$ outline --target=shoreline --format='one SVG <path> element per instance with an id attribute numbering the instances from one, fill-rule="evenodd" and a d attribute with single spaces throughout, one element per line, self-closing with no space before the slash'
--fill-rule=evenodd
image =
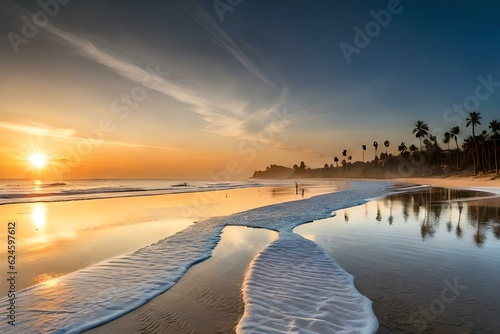
<path id="1" fill-rule="evenodd" d="M 202 277 L 196 277 L 202 271 L 202 267 L 209 268 L 210 259 L 193 267 L 182 277 L 180 281 L 169 290 L 137 309 L 124 316 L 90 330 L 84 333 L 111 333 L 130 328 L 136 328 L 136 324 L 143 319 L 153 319 L 156 326 L 163 317 L 163 321 L 168 318 L 166 313 L 173 312 L 168 316 L 176 315 L 179 310 L 170 306 L 171 301 L 178 301 L 184 299 L 183 304 L 181 301 L 181 308 L 191 305 L 210 303 L 210 298 L 222 300 L 221 298 L 226 297 L 225 292 L 218 296 L 206 296 L 198 295 L 198 299 L 186 301 L 187 298 L 180 297 L 189 293 L 188 281 L 196 286 L 201 283 L 203 289 L 207 287 L 212 289 L 216 288 L 217 284 L 213 282 L 208 282 Z M 388 181 L 400 183 L 409 183 L 419 185 L 427 185 L 451 188 L 466 188 L 479 185 L 473 184 L 474 180 L 467 182 L 463 182 L 456 186 L 455 180 L 450 179 L 420 178 L 412 178 L 408 179 L 382 180 L 372 180 L 375 181 Z M 225 324 L 225 330 L 217 332 L 220 333 L 235 333 L 235 329 L 239 322 L 244 310 L 244 306 L 241 294 L 233 294 L 231 304 L 239 303 L 243 308 L 239 310 L 239 316 L 235 318 L 234 313 L 227 316 L 234 319 L 231 325 Z M 389 334 L 393 333 L 387 326 L 380 324 L 376 334 Z M 185 321 L 184 317 L 167 324 L 167 331 L 172 328 L 173 324 Z M 226 282 L 232 285 L 237 283 L 242 288 L 243 279 L 242 278 L 237 281 Z M 194 332 L 207 333 L 213 333 L 209 330 L 205 331 L 198 327 Z M 500 182 L 497 187 L 489 185 L 493 188 L 500 189 Z M 198 314 L 201 318 L 205 318 L 206 314 Z M 178 330 L 179 333 L 184 333 Z"/>
<path id="2" fill-rule="evenodd" d="M 285 182 L 280 184 L 276 183 L 266 184 L 259 184 L 229 188 L 213 188 L 195 189 L 180 191 L 174 191 L 166 192 L 169 190 L 137 190 L 115 191 L 95 193 L 94 196 L 79 197 L 77 196 L 91 195 L 86 193 L 65 195 L 59 195 L 55 193 L 51 193 L 36 195 L 28 195 L 23 197 L 19 197 L 20 201 L 6 202 L 0 202 L 0 206 L 4 205 L 17 204 L 44 203 L 53 203 L 64 202 L 83 201 L 113 199 L 136 197 L 163 196 L 168 195 L 177 195 L 199 193 L 200 194 L 217 191 L 227 191 L 252 188 L 273 187 L 284 187 L 293 185 L 291 184 L 285 184 Z M 45 200 L 42 198 L 50 196 L 62 196 L 65 198 L 61 198 Z M 116 196 L 112 196 L 109 194 L 116 194 Z M 34 199 L 28 201 L 25 199 Z M 96 195 L 104 195 L 100 197 Z M 70 198 L 73 196 L 78 198 Z"/>
<path id="3" fill-rule="evenodd" d="M 145 304 L 119 318 L 84 332 L 90 334 L 151 331 L 166 333 L 200 333 L 204 334 L 223 333 L 235 333 L 235 329 L 244 312 L 244 305 L 241 293 L 241 288 L 249 266 L 254 257 L 258 255 L 268 244 L 277 238 L 277 233 L 272 231 L 240 226 L 226 226 L 222 232 L 220 241 L 214 250 L 210 258 L 191 267 L 174 286 Z"/>
<path id="4" fill-rule="evenodd" d="M 192 192 L 169 194 L 52 202 L 43 202 L 8 204 L 0 206 L 4 219 L 18 222 L 19 227 L 15 236 L 24 246 L 17 251 L 17 255 L 23 259 L 23 275 L 18 277 L 17 288 L 21 290 L 83 269 L 94 264 L 120 256 L 157 242 L 186 228 L 195 222 L 218 216 L 225 216 L 263 206 L 303 199 L 300 195 L 295 195 L 295 185 L 281 186 L 249 187 L 226 190 L 217 190 L 206 192 Z M 324 191 L 311 186 L 306 190 L 304 198 L 311 197 Z M 336 191 L 331 185 L 330 192 Z"/>
<path id="5" fill-rule="evenodd" d="M 161 307 L 163 307 L 154 300 L 156 300 L 162 296 L 163 295 L 159 295 L 158 297 L 151 299 L 150 303 L 155 303 L 156 307 L 145 313 L 141 316 L 145 319 L 152 316 L 154 317 L 158 317 L 158 313 L 154 313 L 156 312 L 160 312 L 162 311 Z M 192 267 L 183 275 L 179 281 L 180 282 L 184 277 L 188 277 L 189 278 L 191 276 L 187 276 L 190 271 L 194 268 L 199 265 L 207 264 L 209 260 L 201 262 L 200 263 Z M 197 298 L 202 298 L 197 300 L 195 303 L 200 303 L 203 301 L 207 301 L 206 296 L 202 295 Z M 221 202 L 222 207 L 224 207 L 227 211 L 228 202 L 225 201 Z M 392 181 L 384 180 L 375 180 L 378 182 L 382 181 L 387 183 L 398 182 L 395 180 L 390 180 Z M 164 294 L 166 294 L 170 291 L 177 291 L 173 288 L 178 284 L 174 284 L 171 289 L 166 291 Z M 245 220 L 241 222 L 242 225 L 247 224 L 246 226 L 250 226 L 246 220 Z M 134 311 L 131 312 L 123 316 L 116 319 L 117 320 L 125 317 L 129 314 L 136 312 Z M 384 328 L 382 327 L 380 328 L 379 329 L 379 333 L 384 333 Z M 182 292 L 181 293 L 177 293 L 177 296 L 181 296 L 186 294 Z M 225 290 L 220 290 L 220 294 L 224 294 Z M 407 182 L 411 180 L 405 179 L 403 181 Z M 142 308 L 142 306 L 140 307 L 135 310 L 138 310 Z M 249 204 L 250 203 L 244 203 L 245 206 Z M 229 209 L 234 210 L 234 207 Z M 427 179 L 422 179 L 420 180 L 425 180 L 427 181 Z M 244 217 L 244 215 L 238 215 L 240 216 Z M 200 271 L 203 273 L 204 269 Z M 423 182 L 428 184 L 429 182 Z M 301 207 L 300 203 L 298 206 Z M 289 200 L 285 202 L 290 202 Z M 347 180 L 342 180 L 345 181 L 349 181 Z M 230 226 L 234 226 L 232 225 L 227 225 Z M 142 305 L 145 306 L 148 304 L 144 304 L 146 305 Z M 234 323 L 231 325 L 234 326 Z M 234 196 L 230 196 L 230 198 L 232 197 Z M 281 202 L 283 201 L 279 201 L 277 202 Z M 260 224 L 256 224 L 254 225 L 258 225 Z M 267 224 L 264 226 L 268 226 Z M 195 283 L 195 287 L 196 289 L 196 285 Z M 105 325 L 102 326 L 106 326 L 106 323 Z M 240 225 L 240 223 L 237 224 Z M 183 291 L 182 288 L 181 291 Z M 187 309 L 190 310 L 190 308 Z M 356 188 L 358 187 L 353 187 Z"/>
<path id="6" fill-rule="evenodd" d="M 443 178 L 435 177 L 423 177 L 421 178 L 398 178 L 392 179 L 392 181 L 399 182 L 403 182 L 417 184 L 427 184 L 432 186 L 449 188 L 454 189 L 477 188 L 485 188 L 500 189 L 500 179 L 493 180 L 485 178 L 463 177 L 447 177 Z"/>
<path id="7" fill-rule="evenodd" d="M 199 224 L 192 225 L 186 230 L 160 242 L 123 257 L 114 259 L 105 264 L 90 268 L 80 273 L 65 276 L 55 281 L 24 290 L 19 304 L 20 314 L 26 320 L 21 324 L 26 328 L 32 325 L 31 314 L 33 310 L 44 305 L 52 300 L 68 311 L 77 307 L 82 311 L 71 314 L 50 314 L 41 328 L 56 330 L 58 328 L 70 328 L 81 330 L 89 329 L 112 318 L 116 319 L 150 300 L 172 287 L 185 273 L 192 266 L 208 258 L 219 240 L 219 235 L 222 230 L 222 225 L 262 227 L 278 231 L 284 230 L 289 231 L 291 227 L 306 221 L 330 216 L 332 211 L 348 206 L 353 200 L 358 201 L 369 198 L 367 192 L 374 195 L 385 192 L 382 185 L 368 183 L 367 185 L 352 185 L 353 197 L 346 197 L 336 194 L 336 190 L 332 189 L 322 196 L 317 196 L 313 199 L 309 195 L 324 191 L 324 184 L 319 188 L 306 191 L 307 197 L 300 201 L 290 201 L 290 197 L 303 199 L 302 195 L 297 196 L 295 189 L 288 189 L 286 193 L 270 192 L 271 202 L 280 204 L 263 206 L 261 198 L 257 210 L 249 210 L 242 212 L 233 207 L 228 207 L 228 199 L 224 196 L 220 203 L 222 209 L 241 212 L 222 219 L 210 219 Z M 247 206 L 252 204 L 247 197 L 240 198 L 241 205 Z M 90 305 L 95 305 L 98 299 L 97 306 L 103 310 L 98 316 Z M 349 316 L 341 312 L 340 318 Z M 67 290 L 72 293 L 62 293 Z M 140 269 L 148 267 L 146 271 Z"/>

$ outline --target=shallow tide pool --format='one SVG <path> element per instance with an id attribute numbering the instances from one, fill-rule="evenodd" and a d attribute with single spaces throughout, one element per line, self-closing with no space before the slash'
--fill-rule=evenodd
<path id="1" fill-rule="evenodd" d="M 356 288 L 373 301 L 373 308 L 380 324 L 380 333 L 496 333 L 500 327 L 500 321 L 497 316 L 500 309 L 500 292 L 498 288 L 500 281 L 500 199 L 481 192 L 434 188 L 416 192 L 398 194 L 369 202 L 363 205 L 336 212 L 336 216 L 297 227 L 294 232 L 318 243 L 347 271 L 355 277 Z"/>

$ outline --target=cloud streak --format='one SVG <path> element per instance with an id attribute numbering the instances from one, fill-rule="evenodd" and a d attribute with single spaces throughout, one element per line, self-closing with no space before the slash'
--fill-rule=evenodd
<path id="1" fill-rule="evenodd" d="M 128 80 L 144 86 L 145 78 L 156 84 L 144 87 L 154 90 L 168 97 L 187 105 L 189 110 L 202 116 L 208 124 L 203 130 L 212 133 L 223 136 L 236 138 L 242 140 L 255 140 L 261 134 L 278 129 L 283 130 L 286 126 L 305 118 L 306 113 L 286 114 L 277 120 L 276 115 L 285 105 L 286 89 L 274 97 L 263 107 L 255 109 L 254 101 L 263 101 L 261 96 L 252 96 L 245 99 L 238 99 L 232 96 L 225 98 L 221 101 L 217 101 L 216 94 L 198 89 L 194 90 L 165 76 L 144 69 L 131 62 L 119 58 L 93 44 L 90 40 L 63 29 L 49 22 L 42 28 L 55 37 L 56 41 L 74 50 L 80 55 L 97 63 Z M 247 69 L 267 84 L 274 88 L 278 87 L 263 72 L 234 42 L 213 20 L 208 14 L 198 7 L 187 8 L 183 2 L 182 9 L 207 31 L 211 38 Z M 39 129 L 31 128 L 31 133 L 57 137 L 70 137 L 75 133 L 69 132 L 61 135 L 43 128 Z M 32 16 L 27 10 L 16 5 L 12 4 L 20 15 Z M 281 147 L 284 145 L 270 141 L 265 144 L 271 146 Z"/>
<path id="2" fill-rule="evenodd" d="M 77 130 L 71 129 L 57 128 L 43 124 L 37 123 L 28 124 L 20 123 L 4 122 L 0 121 L 0 128 L 1 128 L 24 135 L 32 135 L 42 137 L 47 137 L 75 141 L 90 140 L 80 134 L 79 135 Z M 121 147 L 135 148 L 156 149 L 154 150 L 182 151 L 182 149 L 167 147 L 153 146 L 136 143 L 131 143 L 106 140 L 106 145 L 109 145 Z M 98 139 L 93 138 L 94 141 Z"/>
<path id="3" fill-rule="evenodd" d="M 253 112 L 247 112 L 245 109 L 248 103 L 235 101 L 227 101 L 216 104 L 201 94 L 157 74 L 149 72 L 136 65 L 118 58 L 104 51 L 99 49 L 88 40 L 49 24 L 44 28 L 53 35 L 57 37 L 60 42 L 76 50 L 79 54 L 100 64 L 127 79 L 142 85 L 146 77 L 156 84 L 149 87 L 165 95 L 189 106 L 190 110 L 202 116 L 209 124 L 205 130 L 214 133 L 224 136 L 235 137 L 241 139 L 248 139 L 265 129 L 272 116 L 272 110 L 284 103 L 284 94 L 280 95 L 273 106 Z M 289 122 L 295 118 L 290 117 Z"/>
<path id="4" fill-rule="evenodd" d="M 247 56 L 242 50 L 221 28 L 199 4 L 196 4 L 190 1 L 178 1 L 179 6 L 183 9 L 185 13 L 191 17 L 196 22 L 207 32 L 215 43 L 230 54 L 241 64 L 248 69 L 248 70 L 267 84 L 275 88 L 279 87 L 265 75 L 258 65 Z"/>
<path id="5" fill-rule="evenodd" d="M 46 125 L 36 124 L 32 125 L 7 122 L 0 122 L 0 127 L 5 129 L 25 134 L 32 135 L 47 137 L 60 138 L 71 138 L 75 133 L 75 131 L 71 129 L 64 129 L 51 127 Z"/>

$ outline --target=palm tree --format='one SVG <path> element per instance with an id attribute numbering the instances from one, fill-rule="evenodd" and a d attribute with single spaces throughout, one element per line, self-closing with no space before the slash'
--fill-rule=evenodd
<path id="1" fill-rule="evenodd" d="M 428 135 L 429 129 L 428 124 L 420 120 L 415 123 L 415 127 L 412 132 L 414 135 L 415 133 L 415 137 L 419 139 L 420 143 L 420 149 L 422 152 L 422 138 L 423 138 Z"/>
<path id="2" fill-rule="evenodd" d="M 478 112 L 474 111 L 469 113 L 469 117 L 467 119 L 466 117 L 467 124 L 466 122 L 466 127 L 472 126 L 472 136 L 475 137 L 475 126 L 480 125 L 481 125 L 481 122 L 480 121 L 482 118 Z"/>
<path id="3" fill-rule="evenodd" d="M 451 136 L 450 132 L 445 132 L 443 137 L 442 139 L 443 143 L 448 145 L 448 152 L 450 149 L 449 145 L 450 145 Z"/>
<path id="4" fill-rule="evenodd" d="M 439 146 L 437 142 L 437 136 L 435 136 L 431 134 L 429 136 L 430 141 L 433 142 L 434 142 L 434 148 L 437 149 L 439 148 Z"/>
<path id="5" fill-rule="evenodd" d="M 451 136 L 450 132 L 445 132 L 442 140 L 444 144 L 447 144 L 448 146 L 448 153 L 447 151 L 448 159 L 448 168 L 452 167 L 451 166 L 451 161 L 450 146 Z"/>
<path id="6" fill-rule="evenodd" d="M 465 119 L 467 120 L 466 127 L 472 126 L 472 137 L 474 142 L 476 153 L 476 162 L 474 168 L 474 174 L 476 174 L 479 166 L 479 154 L 475 133 L 475 126 L 479 125 L 482 123 L 480 121 L 482 118 L 478 112 L 474 111 L 469 113 L 469 117 Z"/>
<path id="7" fill-rule="evenodd" d="M 407 149 L 407 145 L 406 147 L 405 142 L 400 142 L 402 143 L 398 146 L 398 150 L 402 156 L 406 151 Z"/>
<path id="8" fill-rule="evenodd" d="M 432 143 L 430 139 L 429 138 L 425 138 L 423 141 L 424 146 L 429 152 L 432 148 Z"/>
<path id="9" fill-rule="evenodd" d="M 473 136 L 467 136 L 469 137 L 465 138 L 462 144 L 462 148 L 464 152 L 464 157 L 467 157 L 466 153 L 471 154 L 472 156 L 474 166 L 476 166 L 476 161 L 477 157 L 475 149 L 474 141 L 472 137 Z"/>
<path id="10" fill-rule="evenodd" d="M 335 164 L 336 162 L 336 167 L 338 167 L 338 163 L 339 161 L 338 157 L 335 156 L 334 159 Z"/>
<path id="11" fill-rule="evenodd" d="M 366 145 L 362 145 L 362 149 L 363 153 L 362 151 L 363 157 L 363 163 L 364 161 L 364 152 L 366 149 L 367 148 Z"/>
<path id="12" fill-rule="evenodd" d="M 344 165 L 344 172 L 347 168 L 346 160 L 344 158 L 341 164 L 342 164 L 343 167 Z M 347 155 L 347 151 L 345 148 L 342 152 L 343 157 L 346 157 Z"/>
<path id="13" fill-rule="evenodd" d="M 386 146 L 386 159 L 387 157 L 387 149 L 390 145 L 390 144 L 389 140 L 385 140 L 384 143 L 385 148 Z"/>
<path id="14" fill-rule="evenodd" d="M 375 149 L 375 159 L 377 155 L 377 153 L 378 143 L 379 142 L 375 141 L 374 140 L 373 145 Z"/>
<path id="15" fill-rule="evenodd" d="M 489 122 L 489 129 L 491 129 L 491 131 L 494 147 L 494 153 L 495 165 L 496 173 L 499 174 L 498 165 L 497 153 L 496 144 L 497 137 L 500 131 L 500 124 L 496 119 Z"/>
<path id="16" fill-rule="evenodd" d="M 483 149 L 480 149 L 481 159 L 481 163 L 483 167 L 483 171 L 488 171 L 490 166 L 491 166 L 491 154 L 488 154 L 488 158 L 486 155 L 486 144 L 488 141 L 488 134 L 487 130 L 483 130 L 477 137 L 478 148 L 479 147 Z M 490 153 L 489 150 L 488 153 Z"/>
<path id="17" fill-rule="evenodd" d="M 459 126 L 455 126 L 451 128 L 450 135 L 455 141 L 457 149 L 457 171 L 459 167 L 459 160 L 460 150 L 458 144 L 458 140 L 457 140 L 459 133 L 460 135 L 460 130 Z"/>
<path id="18" fill-rule="evenodd" d="M 450 133 L 450 137 L 454 139 L 456 144 L 457 150 L 459 150 L 458 141 L 457 142 L 457 137 L 460 133 L 460 128 L 458 126 L 454 126 L 453 128 L 452 126 Z"/>

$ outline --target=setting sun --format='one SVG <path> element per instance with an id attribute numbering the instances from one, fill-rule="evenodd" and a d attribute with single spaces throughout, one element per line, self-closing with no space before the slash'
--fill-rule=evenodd
<path id="1" fill-rule="evenodd" d="M 46 166 L 47 162 L 47 157 L 45 154 L 41 153 L 34 153 L 29 156 L 29 160 L 32 166 L 33 167 L 39 169 L 43 168 Z"/>

